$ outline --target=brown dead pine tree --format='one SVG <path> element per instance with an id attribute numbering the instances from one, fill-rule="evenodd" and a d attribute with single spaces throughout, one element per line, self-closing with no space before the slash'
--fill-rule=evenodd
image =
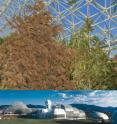
<path id="1" fill-rule="evenodd" d="M 52 25 L 52 19 L 49 12 L 44 9 L 44 7 L 45 7 L 43 2 L 38 2 L 33 6 L 29 6 L 25 8 L 25 16 L 23 13 L 18 16 L 14 16 L 11 21 L 7 21 L 13 30 L 9 37 L 6 38 L 5 42 L 0 45 L 0 83 L 1 89 L 7 88 L 8 89 L 62 89 L 75 89 L 74 83 L 70 83 L 69 74 L 70 63 L 71 63 L 73 57 L 73 53 L 71 49 L 66 48 L 62 43 L 59 43 L 55 41 L 55 37 L 61 30 L 62 32 L 61 27 L 56 25 Z"/>

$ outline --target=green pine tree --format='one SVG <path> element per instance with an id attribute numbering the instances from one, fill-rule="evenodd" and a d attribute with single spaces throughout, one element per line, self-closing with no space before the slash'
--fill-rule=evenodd
<path id="1" fill-rule="evenodd" d="M 76 0 L 69 0 L 67 4 L 70 5 L 72 5 L 76 3 L 78 1 Z"/>
<path id="2" fill-rule="evenodd" d="M 69 45 L 69 47 L 74 48 L 75 48 L 77 52 L 74 60 L 72 64 L 71 75 L 71 80 L 76 83 L 77 87 L 77 89 L 111 89 L 114 85 L 115 87 L 114 81 L 115 83 L 115 73 L 113 70 L 113 66 L 114 66 L 106 53 L 100 46 L 100 43 L 99 38 L 95 37 L 96 36 L 92 37 L 89 35 L 92 30 L 93 30 L 91 25 L 92 23 L 92 22 L 88 17 L 85 21 L 85 23 L 83 26 L 77 33 L 72 35 Z"/>

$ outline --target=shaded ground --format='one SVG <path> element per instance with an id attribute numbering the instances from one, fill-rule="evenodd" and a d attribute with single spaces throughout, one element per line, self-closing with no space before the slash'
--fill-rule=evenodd
<path id="1" fill-rule="evenodd" d="M 72 121 L 72 123 L 70 120 L 70 123 L 66 122 L 67 123 L 63 122 L 65 123 L 59 123 L 53 120 L 43 120 L 29 119 L 17 119 L 15 120 L 2 120 L 1 119 L 0 124 L 97 124 L 99 123 L 89 121 L 85 122 L 87 121 L 82 121 L 76 122 Z M 106 124 L 107 124 L 107 123 L 106 122 Z M 109 124 L 109 123 L 108 122 L 108 124 Z"/>

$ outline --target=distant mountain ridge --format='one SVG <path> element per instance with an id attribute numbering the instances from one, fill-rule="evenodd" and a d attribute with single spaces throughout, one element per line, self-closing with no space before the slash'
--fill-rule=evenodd
<path id="1" fill-rule="evenodd" d="M 110 112 L 113 113 L 116 109 L 117 111 L 117 107 L 102 107 L 94 105 L 80 104 L 70 104 L 71 106 L 85 111 L 95 111 L 106 112 Z M 27 104 L 26 106 L 29 108 L 30 108 L 34 109 L 32 108 L 37 109 L 45 108 L 45 106 L 43 105 L 39 105 Z M 0 108 L 1 110 L 6 109 L 12 105 L 0 105 Z"/>
<path id="2" fill-rule="evenodd" d="M 80 104 L 72 104 L 70 105 L 79 109 L 81 109 L 85 111 L 95 111 L 106 112 L 110 112 L 113 113 L 116 109 L 117 111 L 117 107 L 103 107 L 94 105 Z"/>
<path id="3" fill-rule="evenodd" d="M 46 107 L 42 105 L 38 105 L 28 104 L 27 107 L 32 108 L 44 108 Z"/>
<path id="4" fill-rule="evenodd" d="M 11 105 L 0 105 L 0 109 L 5 109 L 9 107 Z"/>
<path id="5" fill-rule="evenodd" d="M 42 105 L 38 105 L 29 104 L 25 105 L 29 108 L 44 108 L 46 107 Z M 0 105 L 0 109 L 5 109 L 11 106 L 12 105 Z"/>

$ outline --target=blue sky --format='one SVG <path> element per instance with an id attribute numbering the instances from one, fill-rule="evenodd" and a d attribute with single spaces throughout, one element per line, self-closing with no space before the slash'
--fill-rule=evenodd
<path id="1" fill-rule="evenodd" d="M 71 29 L 71 24 L 70 20 L 73 20 L 76 25 L 75 28 L 77 29 L 82 26 L 83 23 L 82 22 L 80 23 L 81 20 L 84 20 L 84 17 L 79 14 L 79 10 L 86 15 L 87 9 L 86 10 L 85 0 L 78 0 L 81 1 L 81 4 L 77 4 L 76 7 L 77 8 L 81 7 L 80 9 L 75 12 L 74 11 L 74 16 L 71 16 L 70 12 L 72 11 L 67 11 L 66 7 L 67 8 L 69 8 L 69 6 L 66 1 L 69 1 L 67 0 L 60 0 L 59 3 L 60 3 L 58 7 L 58 5 L 57 2 L 51 3 L 49 7 L 48 7 L 50 11 L 53 16 L 56 16 L 57 12 L 60 10 L 63 15 L 65 15 L 65 17 L 66 18 L 62 19 L 62 22 L 64 29 L 69 28 L 69 30 L 62 32 L 62 36 L 63 34 L 66 38 L 66 36 L 70 35 Z M 11 6 L 10 6 L 2 16 L 0 16 L 0 28 L 3 27 L 3 26 L 6 22 L 4 17 L 7 16 L 9 18 L 11 18 L 13 16 L 14 12 L 18 12 L 20 7 L 18 6 L 24 4 L 24 0 L 15 0 L 19 3 L 12 2 Z M 98 13 L 98 17 L 97 15 L 92 18 L 93 22 L 94 25 L 99 22 L 104 20 L 108 18 L 109 17 L 102 13 L 100 17 L 100 10 L 96 9 L 93 5 L 90 5 L 90 16 L 92 16 L 97 13 Z M 104 40 L 108 40 L 108 36 L 103 36 L 105 35 L 101 32 L 100 27 L 103 29 L 107 29 L 107 28 L 109 25 L 109 21 L 105 21 L 107 22 L 105 24 L 104 22 L 100 24 L 96 27 L 93 27 L 94 30 L 93 30 L 92 34 L 94 35 L 96 34 L 101 40 L 106 39 Z M 116 36 L 117 29 L 117 25 L 116 20 L 117 22 L 117 17 L 115 18 L 114 19 L 115 22 L 112 22 L 111 20 L 111 28 L 114 30 L 111 30 L 112 38 L 111 36 L 112 41 L 116 39 L 115 38 L 117 39 L 117 34 Z M 104 7 L 105 6 L 109 7 L 109 1 L 111 0 L 96 0 L 96 2 L 100 5 Z M 7 35 L 11 32 L 11 28 L 10 30 L 7 26 L 7 28 L 2 31 L 2 33 L 0 30 L 0 36 L 2 36 L 2 37 Z M 112 56 L 115 54 L 117 54 L 117 50 L 113 50 L 111 57 Z M 33 2 L 36 0 L 27 0 L 28 2 L 29 3 L 33 1 Z M 4 0 L 0 0 L 0 4 L 2 4 Z M 117 15 L 117 12 L 113 14 L 113 15 Z M 52 9 L 54 8 L 51 6 L 53 6 L 57 9 Z M 46 1 L 48 2 L 48 0 L 43 0 Z M 105 4 L 106 2 L 106 6 Z M 80 24 L 77 24 L 78 23 Z"/>
<path id="2" fill-rule="evenodd" d="M 59 10 L 63 13 L 64 10 L 65 14 L 63 15 L 66 15 L 65 19 L 62 20 L 62 23 L 63 21 L 65 27 L 69 27 L 70 25 L 71 24 L 67 21 L 65 20 L 69 19 L 69 20 L 73 19 L 75 23 L 79 22 L 80 15 L 78 11 L 75 12 L 75 16 L 77 13 L 78 17 L 78 18 L 74 16 L 72 19 L 71 14 L 70 16 L 68 10 L 67 12 L 65 8 L 69 8 L 69 5 L 64 3 L 68 3 L 65 1 L 69 1 L 67 0 L 60 0 L 59 3 L 60 3 L 59 7 L 57 3 L 56 5 L 57 1 L 56 3 L 54 1 L 54 4 L 51 4 L 49 7 L 50 12 L 51 10 L 52 15 L 56 15 L 57 13 L 57 11 L 56 11 L 58 8 L 58 12 Z M 6 15 L 10 17 L 14 14 L 15 11 L 19 11 L 19 7 L 20 9 L 19 5 L 23 4 L 25 2 L 22 0 L 15 0 L 18 1 L 17 6 L 15 2 L 11 2 L 13 3 L 11 5 L 3 15 L 2 17 L 3 19 Z M 90 9 L 90 15 L 94 15 L 94 13 L 101 12 L 93 6 L 91 4 Z M 105 6 L 105 0 L 96 0 L 97 1 L 99 5 Z M 87 11 L 86 6 L 83 6 L 83 7 L 78 10 L 80 10 L 84 13 L 86 14 Z M 86 2 L 83 2 L 84 1 L 86 0 L 79 0 L 81 1 L 82 1 L 82 2 L 81 4 L 76 5 L 76 8 L 83 5 Z M 106 18 L 103 14 L 102 17 L 98 18 L 98 19 L 97 23 L 100 20 L 104 20 L 102 19 Z M 2 19 L 1 21 L 1 16 L 0 19 L 0 25 L 1 27 L 3 23 L 4 25 L 4 21 Z M 111 0 L 106 0 L 107 1 L 106 4 L 107 8 L 109 5 L 109 1 Z M 97 17 L 95 15 L 93 19 L 95 23 L 96 23 L 95 21 Z M 96 28 L 94 32 L 100 31 L 99 30 L 99 28 Z M 105 24 L 103 23 L 101 25 L 103 29 L 105 26 Z M 8 28 L 7 30 L 6 28 L 5 34 L 7 33 L 9 32 Z M 113 30 L 112 34 L 113 33 L 115 34 L 117 30 Z M 0 4 L 3 3 L 4 0 L 0 0 Z M 32 1 L 36 1 L 34 0 L 27 0 L 28 2 L 28 3 Z M 112 26 L 117 25 L 117 23 L 113 23 L 115 24 L 112 24 Z M 54 6 L 56 9 L 55 11 L 55 9 L 51 9 L 54 8 L 51 6 Z M 4 35 L 4 33 L 1 32 L 0 34 L 3 35 Z M 77 26 L 81 26 L 81 22 L 80 24 Z M 43 0 L 46 1 L 50 1 L 48 0 Z"/>
<path id="3" fill-rule="evenodd" d="M 35 91 L 17 91 L 8 90 L 4 91 L 0 91 L 0 105 L 7 104 L 11 104 L 15 102 L 19 102 L 21 101 L 27 104 L 44 105 L 45 100 L 49 99 L 53 101 L 53 103 L 71 104 L 75 103 L 76 104 L 80 103 L 81 104 L 97 105 L 98 106 L 107 107 L 111 106 L 112 107 L 117 107 L 117 91 L 103 91 L 99 90 L 91 91 L 84 91 L 86 90 L 80 91 L 53 91 L 49 90 Z"/>

